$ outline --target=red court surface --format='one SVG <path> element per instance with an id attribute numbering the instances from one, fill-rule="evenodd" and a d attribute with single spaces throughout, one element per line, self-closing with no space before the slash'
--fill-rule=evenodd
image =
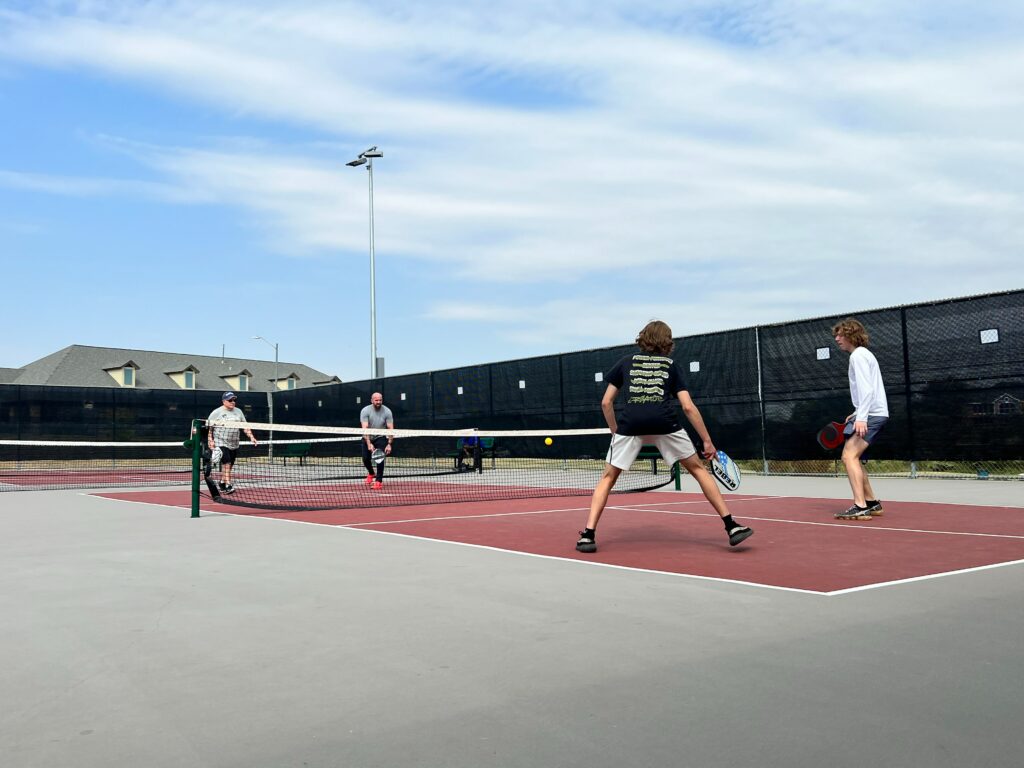
<path id="1" fill-rule="evenodd" d="M 216 503 L 203 497 L 202 511 L 365 529 L 541 556 L 585 561 L 610 566 L 748 583 L 761 586 L 830 594 L 962 571 L 1024 561 L 1024 514 L 1020 508 L 971 506 L 920 502 L 887 502 L 884 515 L 869 521 L 837 521 L 832 516 L 844 503 L 829 499 L 730 495 L 727 499 L 735 519 L 755 529 L 755 535 L 736 548 L 730 548 L 720 520 L 701 495 L 682 493 L 641 493 L 613 496 L 599 526 L 597 554 L 578 554 L 573 546 L 587 515 L 588 497 L 533 499 L 493 502 L 299 512 L 269 512 Z M 181 507 L 185 516 L 191 499 L 188 491 L 144 491 L 97 494 L 105 498 Z"/>

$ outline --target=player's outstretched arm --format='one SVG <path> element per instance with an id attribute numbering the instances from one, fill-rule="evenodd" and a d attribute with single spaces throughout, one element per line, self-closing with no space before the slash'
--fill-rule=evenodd
<path id="1" fill-rule="evenodd" d="M 702 454 L 705 458 L 709 458 L 715 454 L 716 450 L 699 410 L 686 390 L 681 390 L 678 394 L 678 398 L 684 413 L 691 424 L 697 432 L 703 442 L 703 447 Z"/>

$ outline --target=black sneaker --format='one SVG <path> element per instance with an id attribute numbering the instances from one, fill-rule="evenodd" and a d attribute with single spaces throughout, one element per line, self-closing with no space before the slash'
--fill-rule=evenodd
<path id="1" fill-rule="evenodd" d="M 849 508 L 842 512 L 834 514 L 834 518 L 842 520 L 871 520 L 872 516 L 869 511 L 869 507 L 859 507 L 856 505 L 851 505 Z"/>
<path id="2" fill-rule="evenodd" d="M 230 494 L 235 492 L 235 488 L 232 484 L 229 483 L 225 484 L 221 484 L 222 493 L 226 494 Z"/>
<path id="3" fill-rule="evenodd" d="M 590 536 L 585 535 L 581 530 L 580 535 L 581 538 L 577 541 L 576 550 L 583 553 L 596 553 L 597 547 L 595 540 Z"/>
<path id="4" fill-rule="evenodd" d="M 223 482 L 218 482 L 217 486 L 218 486 L 219 490 L 223 492 L 226 488 L 226 484 Z"/>
<path id="5" fill-rule="evenodd" d="M 738 526 L 731 529 L 728 533 L 730 546 L 736 546 L 754 534 L 751 528 L 744 526 Z"/>
<path id="6" fill-rule="evenodd" d="M 866 503 L 867 510 L 870 515 L 874 517 L 883 515 L 883 508 L 881 502 L 878 500 L 867 500 Z"/>

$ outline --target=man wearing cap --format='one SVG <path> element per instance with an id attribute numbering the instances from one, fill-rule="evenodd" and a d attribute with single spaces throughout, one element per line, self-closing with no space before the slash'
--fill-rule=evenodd
<path id="1" fill-rule="evenodd" d="M 222 426 L 209 429 L 209 447 L 212 452 L 220 451 L 221 477 L 219 488 L 222 493 L 229 494 L 236 491 L 231 482 L 232 468 L 236 460 L 240 442 L 239 431 L 244 430 L 254 446 L 258 444 L 251 430 L 247 427 L 236 428 Z M 222 394 L 222 405 L 210 413 L 207 422 L 220 421 L 247 422 L 244 414 L 236 406 L 237 398 L 235 392 L 229 391 Z"/>

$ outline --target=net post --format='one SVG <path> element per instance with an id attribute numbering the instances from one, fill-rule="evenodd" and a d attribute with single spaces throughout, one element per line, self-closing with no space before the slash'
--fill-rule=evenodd
<path id="1" fill-rule="evenodd" d="M 195 418 L 192 422 L 191 434 L 190 438 L 192 453 L 191 500 L 191 518 L 200 518 L 200 472 L 202 451 L 201 420 Z"/>

